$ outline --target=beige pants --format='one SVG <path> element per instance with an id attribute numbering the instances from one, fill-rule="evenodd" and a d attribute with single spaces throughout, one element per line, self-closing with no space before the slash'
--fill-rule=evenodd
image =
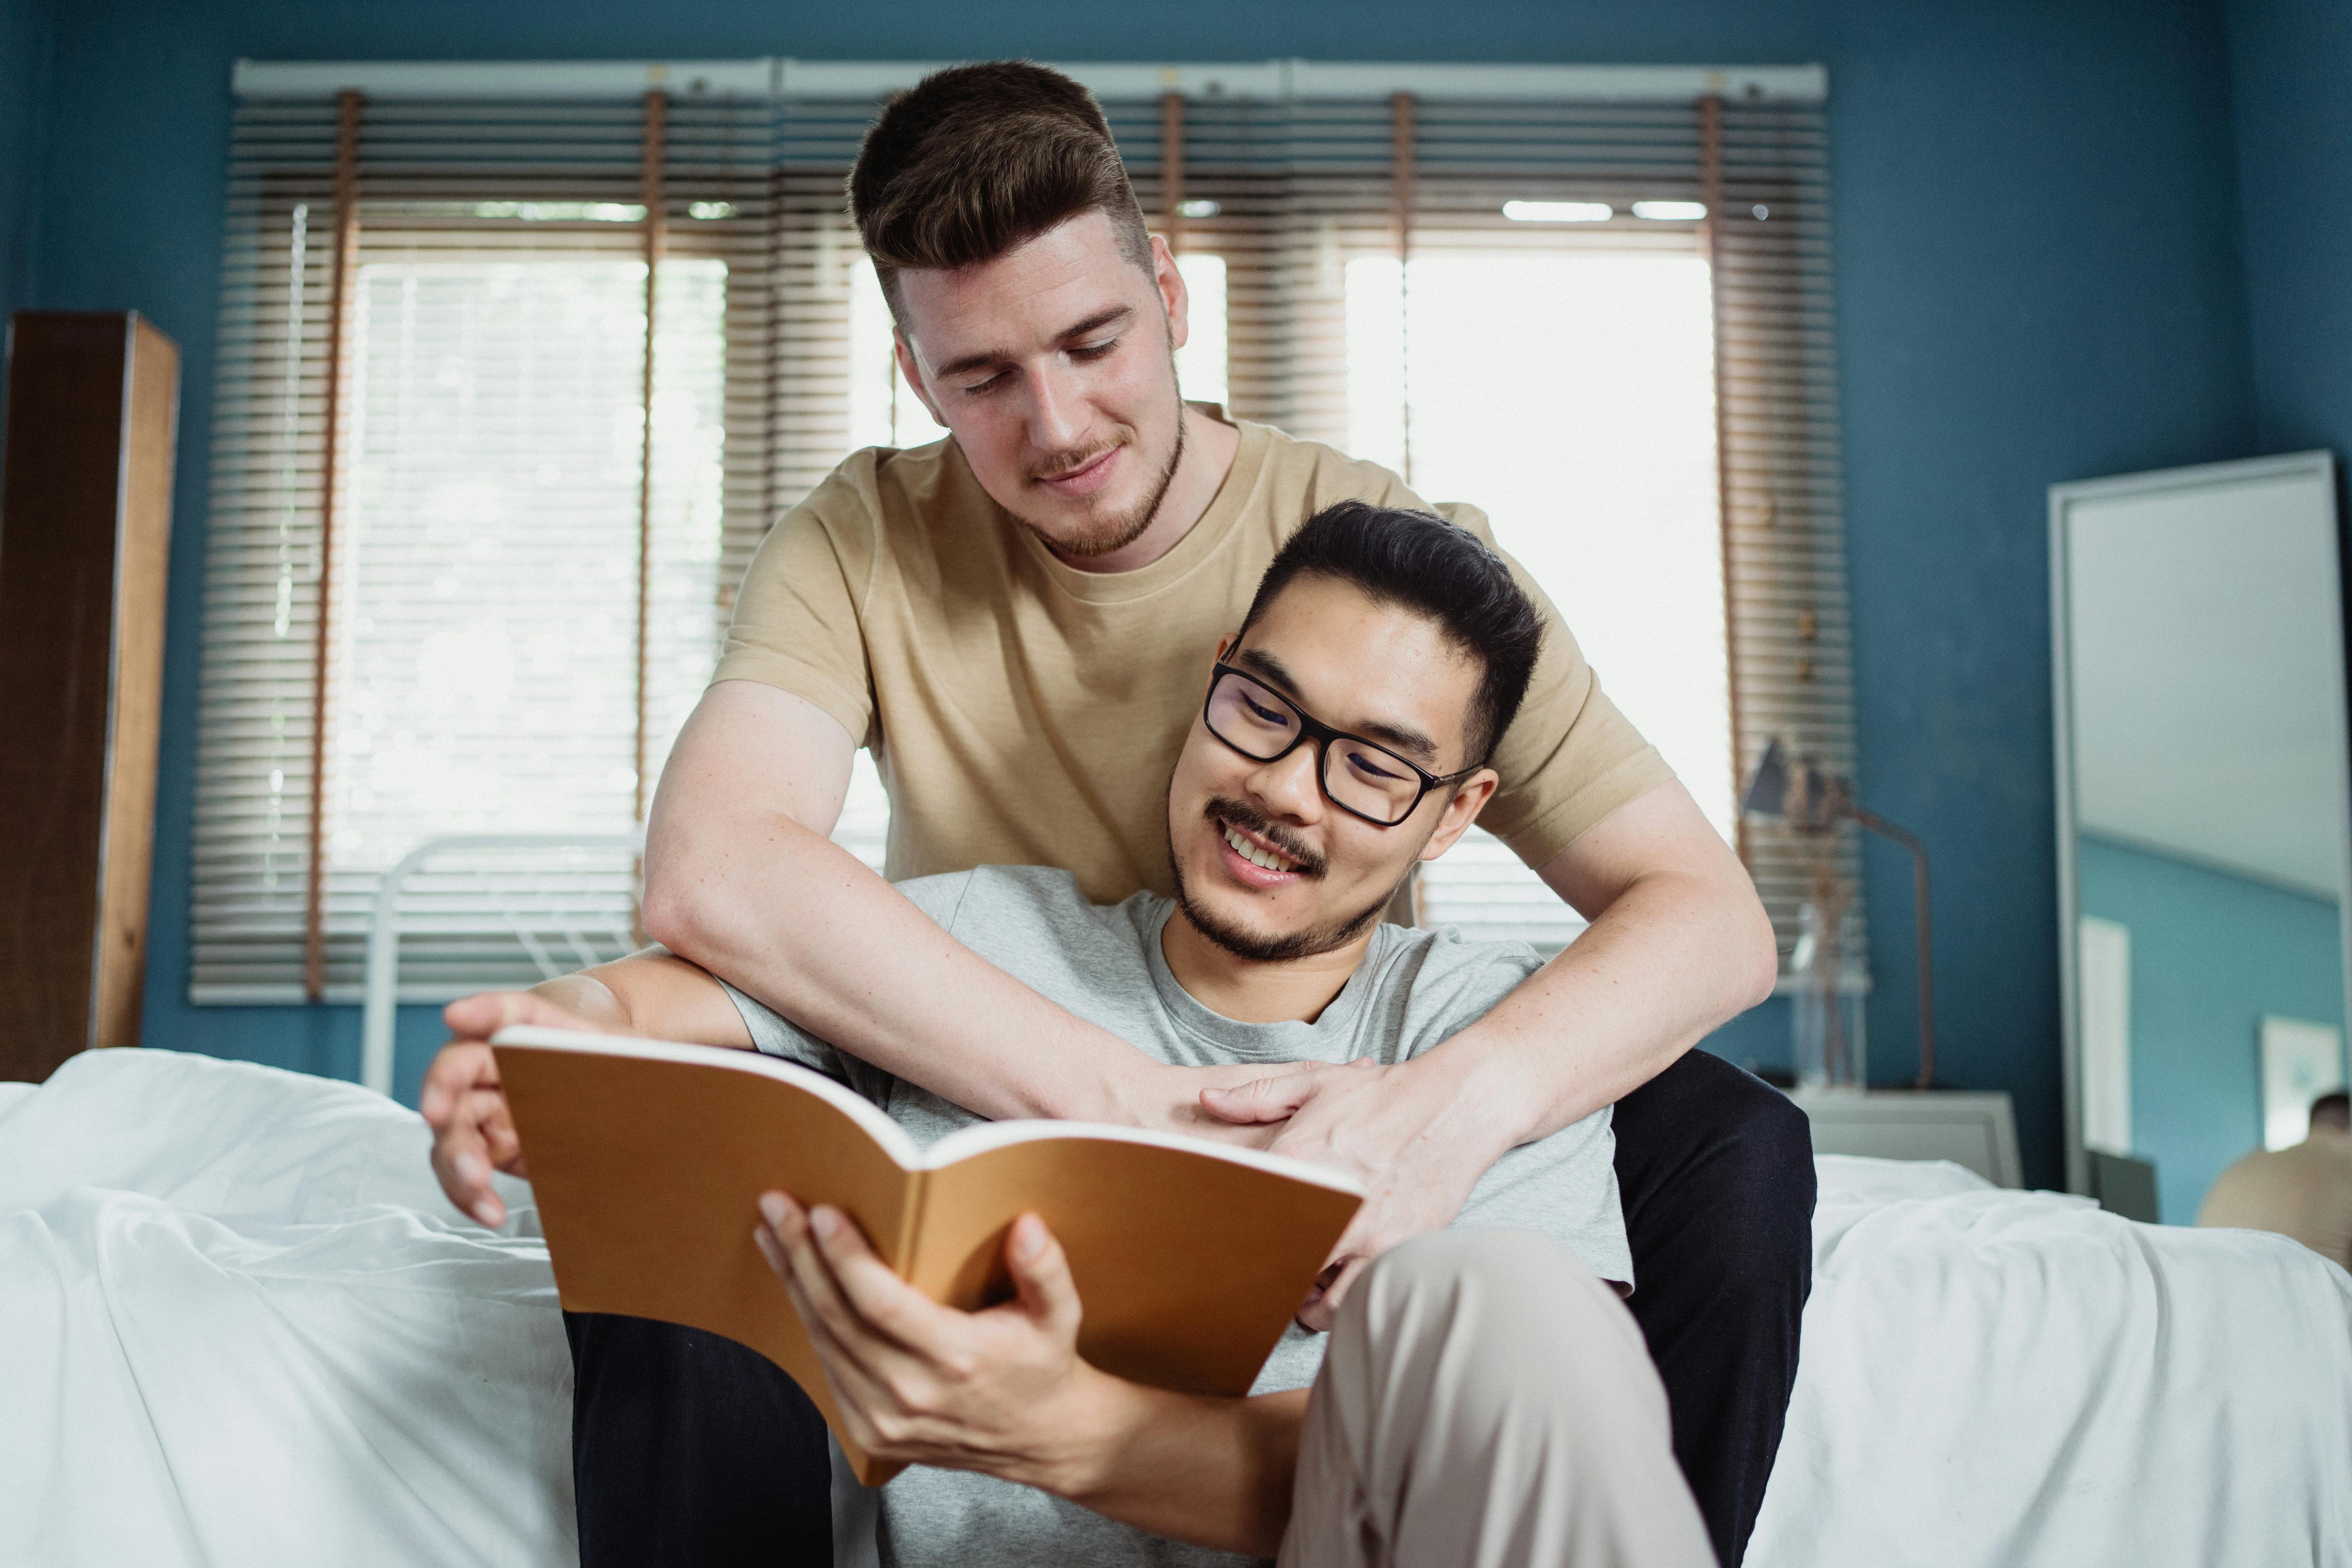
<path id="1" fill-rule="evenodd" d="M 1714 1564 L 1700 1515 L 1672 1455 L 1666 1400 L 1636 1324 L 1612 1290 L 1553 1243 L 1528 1232 L 1462 1230 L 1421 1237 L 1385 1254 L 1356 1283 L 1337 1321 L 1306 1419 L 1281 1568 L 1492 1568 L 1560 1564 L 1581 1568 Z"/>

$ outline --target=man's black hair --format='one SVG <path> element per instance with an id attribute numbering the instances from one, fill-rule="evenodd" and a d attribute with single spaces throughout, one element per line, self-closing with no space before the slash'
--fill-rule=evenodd
<path id="1" fill-rule="evenodd" d="M 2341 1131 L 2352 1130 L 2352 1095 L 2344 1090 L 2335 1090 L 2318 1097 L 2312 1104 L 2309 1121 L 2315 1127 L 2324 1126 Z"/>
<path id="2" fill-rule="evenodd" d="M 1499 554 L 1476 536 L 1433 514 L 1349 500 L 1337 503 L 1315 514 L 1281 547 L 1263 576 L 1241 628 L 1244 634 L 1282 590 L 1300 575 L 1312 574 L 1350 584 L 1379 604 L 1398 605 L 1438 622 L 1449 641 L 1481 662 L 1485 670 L 1464 723 L 1469 766 L 1483 765 L 1524 700 L 1545 630 L 1544 616 L 1516 583 Z"/>

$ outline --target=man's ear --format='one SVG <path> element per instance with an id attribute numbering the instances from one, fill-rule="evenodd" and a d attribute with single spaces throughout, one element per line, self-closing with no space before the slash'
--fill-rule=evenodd
<path id="1" fill-rule="evenodd" d="M 1172 253 L 1162 236 L 1150 236 L 1154 284 L 1161 298 L 1166 317 L 1171 349 L 1180 349 L 1186 344 L 1189 335 L 1189 292 Z"/>
<path id="2" fill-rule="evenodd" d="M 920 365 L 908 342 L 901 331 L 894 326 L 893 332 L 894 353 L 901 376 L 917 395 L 935 423 L 945 428 L 946 422 L 929 391 L 921 372 Z"/>
<path id="3" fill-rule="evenodd" d="M 1223 662 L 1228 653 L 1237 641 L 1237 635 L 1229 634 L 1220 637 L 1213 662 Z M 1213 668 L 1209 673 L 1209 684 L 1213 686 L 1217 678 Z M 1204 700 L 1208 686 L 1203 686 Z"/>
<path id="4" fill-rule="evenodd" d="M 1492 768 L 1482 768 L 1460 784 L 1442 815 L 1439 825 L 1416 858 L 1431 861 L 1442 856 L 1467 831 L 1499 784 L 1499 775 Z"/>

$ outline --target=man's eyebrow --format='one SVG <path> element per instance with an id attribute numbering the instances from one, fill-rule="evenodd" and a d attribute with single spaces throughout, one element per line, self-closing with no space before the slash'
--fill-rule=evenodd
<path id="1" fill-rule="evenodd" d="M 1408 725 L 1375 721 L 1359 725 L 1357 733 L 1427 764 L 1433 763 L 1439 752 L 1433 741 L 1422 731 Z M 1296 679 L 1278 658 L 1256 647 L 1237 652 L 1229 662 L 1254 674 L 1294 702 L 1297 701 Z"/>
<path id="2" fill-rule="evenodd" d="M 1095 332 L 1105 327 L 1123 322 L 1136 313 L 1133 306 L 1122 305 L 1107 308 L 1068 327 L 1057 335 L 1056 342 L 1066 342 Z M 1006 362 L 1015 357 L 1010 350 L 990 349 L 960 357 L 935 369 L 932 375 L 941 378 L 963 374 Z"/>

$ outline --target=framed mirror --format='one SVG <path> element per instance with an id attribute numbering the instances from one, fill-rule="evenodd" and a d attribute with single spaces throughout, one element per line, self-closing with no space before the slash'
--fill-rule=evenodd
<path id="1" fill-rule="evenodd" d="M 2342 900 L 2352 881 L 2352 793 L 2347 793 L 2345 595 L 2333 458 L 2317 452 L 2053 486 L 2050 494 L 2057 828 L 2068 1184 L 2139 1218 L 2189 1225 L 2216 1175 L 2247 1152 L 2301 1140 L 2311 1099 L 2343 1083 L 2348 953 Z"/>

